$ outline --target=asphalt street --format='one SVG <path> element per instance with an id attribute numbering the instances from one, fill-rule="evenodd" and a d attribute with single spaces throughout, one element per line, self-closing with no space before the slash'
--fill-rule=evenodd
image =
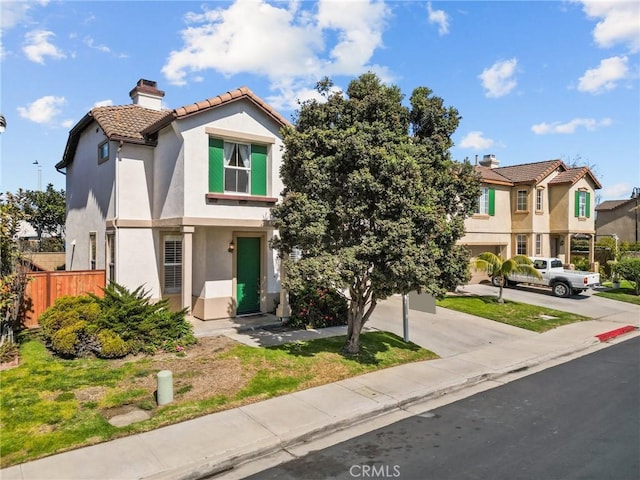
<path id="1" fill-rule="evenodd" d="M 248 477 L 254 480 L 388 478 L 431 480 L 491 479 L 496 480 L 551 480 L 594 479 L 638 480 L 640 473 L 640 336 L 622 343 L 436 409 L 422 413 Z"/>

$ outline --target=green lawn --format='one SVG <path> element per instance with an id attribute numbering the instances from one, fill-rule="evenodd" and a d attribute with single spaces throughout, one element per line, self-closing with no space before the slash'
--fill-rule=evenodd
<path id="1" fill-rule="evenodd" d="M 594 295 L 619 301 L 640 305 L 640 296 L 636 295 L 635 296 L 634 283 L 623 279 L 620 283 L 620 288 L 595 293 Z M 612 286 L 612 282 L 604 282 L 602 286 L 610 287 Z"/>
<path id="2" fill-rule="evenodd" d="M 266 348 L 255 348 L 229 341 L 227 347 L 204 352 L 198 357 L 188 351 L 179 358 L 174 353 L 169 360 L 143 356 L 125 361 L 90 359 L 63 360 L 52 356 L 40 341 L 31 339 L 21 344 L 21 366 L 0 372 L 2 391 L 0 414 L 0 467 L 5 467 L 62 451 L 153 429 L 199 416 L 399 364 L 437 358 L 435 354 L 386 332 L 370 332 L 361 336 L 361 353 L 357 356 L 346 356 L 341 351 L 346 337 L 335 337 Z M 187 364 L 189 368 L 174 373 L 174 402 L 161 407 L 156 406 L 154 395 L 155 378 L 158 371 L 167 369 L 167 361 L 173 361 L 176 368 Z M 119 428 L 108 423 L 105 412 L 126 405 L 133 405 L 146 410 L 153 416 L 148 420 Z M 194 399 L 194 393 L 198 388 L 205 393 Z M 223 378 L 212 378 L 222 372 Z"/>
<path id="3" fill-rule="evenodd" d="M 447 296 L 437 302 L 438 306 L 474 315 L 536 332 L 543 332 L 559 326 L 591 319 L 583 316 L 542 307 L 505 300 L 503 304 L 498 303 L 495 296 L 453 296 Z"/>

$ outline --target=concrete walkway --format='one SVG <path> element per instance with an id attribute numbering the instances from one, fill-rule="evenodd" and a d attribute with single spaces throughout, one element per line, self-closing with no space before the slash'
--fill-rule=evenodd
<path id="1" fill-rule="evenodd" d="M 155 430 L 52 456 L 1 470 L 2 480 L 72 480 L 197 479 L 230 469 L 242 463 L 348 427 L 378 416 L 410 407 L 414 403 L 461 390 L 484 381 L 506 377 L 511 373 L 543 365 L 547 362 L 559 362 L 578 352 L 587 353 L 603 347 L 596 335 L 617 329 L 624 323 L 639 326 L 640 307 L 635 306 L 627 311 L 614 311 L 610 319 L 605 315 L 596 320 L 567 325 L 539 335 L 474 317 L 440 309 L 433 315 L 410 311 L 411 323 L 424 322 L 424 329 L 415 328 L 414 341 L 440 354 L 442 358 L 399 366 L 195 419 Z M 329 331 L 305 331 L 295 334 L 261 329 L 261 325 L 273 323 L 274 317 L 263 316 L 243 323 L 243 328 L 231 321 L 196 324 L 196 335 L 214 335 L 221 332 L 250 344 L 262 345 L 342 333 L 340 327 Z M 383 304 L 369 327 L 395 330 L 401 322 L 393 298 Z M 620 341 L 640 334 L 637 330 L 612 341 Z"/>

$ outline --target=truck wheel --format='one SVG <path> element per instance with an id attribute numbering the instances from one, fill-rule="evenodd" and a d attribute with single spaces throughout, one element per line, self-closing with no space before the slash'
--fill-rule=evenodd
<path id="1" fill-rule="evenodd" d="M 492 285 L 496 287 L 500 287 L 500 285 L 502 278 L 501 276 L 493 276 L 491 279 Z"/>
<path id="2" fill-rule="evenodd" d="M 553 294 L 558 297 L 567 297 L 571 294 L 571 290 L 567 284 L 562 282 L 558 282 L 553 285 L 552 290 Z"/>

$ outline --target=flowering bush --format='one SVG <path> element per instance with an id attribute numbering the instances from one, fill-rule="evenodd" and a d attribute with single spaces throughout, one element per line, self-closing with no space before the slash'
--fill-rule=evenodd
<path id="1" fill-rule="evenodd" d="M 345 298 L 338 294 L 337 290 L 321 287 L 307 287 L 301 291 L 290 293 L 291 312 L 290 325 L 297 327 L 321 328 L 330 326 L 347 325 L 347 302 Z"/>

